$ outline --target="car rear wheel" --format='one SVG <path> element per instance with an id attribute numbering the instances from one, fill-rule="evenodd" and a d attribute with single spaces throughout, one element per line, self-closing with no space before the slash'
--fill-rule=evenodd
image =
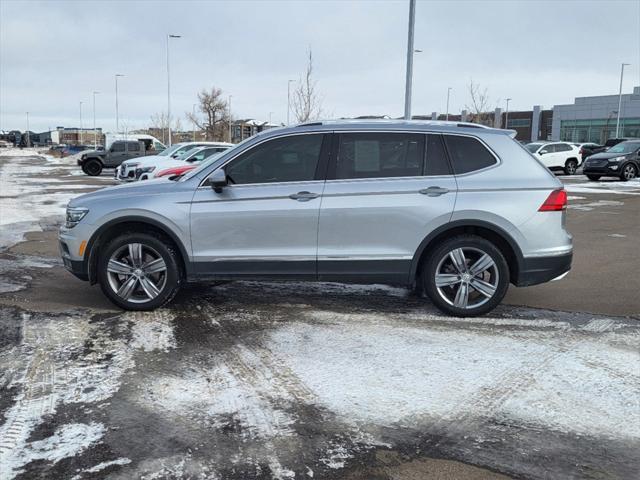
<path id="1" fill-rule="evenodd" d="M 637 177 L 637 173 L 638 175 L 637 169 L 634 164 L 629 163 L 622 168 L 621 175 L 620 177 L 622 181 L 627 181 Z"/>
<path id="2" fill-rule="evenodd" d="M 446 240 L 429 255 L 422 269 L 422 283 L 428 296 L 439 309 L 448 314 L 460 317 L 466 317 L 486 314 L 492 310 L 500 303 L 507 291 L 509 283 L 509 268 L 503 255 L 495 245 L 484 238 L 472 235 L 461 235 Z"/>
<path id="3" fill-rule="evenodd" d="M 599 175 L 587 175 L 587 178 L 592 181 L 597 181 L 602 177 Z"/>
<path id="4" fill-rule="evenodd" d="M 565 164 L 564 171 L 566 175 L 574 175 L 576 172 L 578 167 L 578 163 L 577 161 L 573 159 L 569 159 Z"/>
<path id="5" fill-rule="evenodd" d="M 100 161 L 96 160 L 89 160 L 83 164 L 82 169 L 85 174 L 92 176 L 99 176 L 102 171 L 102 165 Z"/>
<path id="6" fill-rule="evenodd" d="M 181 284 L 181 277 L 177 252 L 172 244 L 161 237 L 145 233 L 126 233 L 108 242 L 101 255 L 98 267 L 98 278 L 103 292 L 116 305 L 127 310 L 150 310 L 160 307 L 173 299 Z"/>

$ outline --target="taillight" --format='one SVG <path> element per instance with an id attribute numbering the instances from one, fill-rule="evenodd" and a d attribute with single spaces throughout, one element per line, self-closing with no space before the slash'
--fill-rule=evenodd
<path id="1" fill-rule="evenodd" d="M 545 201 L 541 206 L 538 211 L 542 212 L 549 211 L 561 211 L 566 209 L 567 205 L 567 192 L 563 189 L 552 191 Z"/>

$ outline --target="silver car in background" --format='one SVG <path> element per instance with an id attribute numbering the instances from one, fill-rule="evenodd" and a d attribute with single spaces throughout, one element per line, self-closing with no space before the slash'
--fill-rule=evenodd
<path id="1" fill-rule="evenodd" d="M 101 285 L 102 290 L 118 307 L 134 310 L 151 310 L 171 301 L 183 282 L 223 279 L 265 279 L 381 283 L 415 287 L 443 311 L 456 316 L 484 315 L 500 303 L 511 283 L 521 287 L 549 281 L 570 271 L 573 239 L 565 229 L 566 193 L 558 179 L 510 136 L 510 132 L 463 123 L 406 121 L 325 121 L 266 131 L 244 141 L 174 181 L 159 180 L 116 186 L 78 197 L 68 204 L 66 225 L 60 229 L 60 249 L 65 266 L 78 277 Z"/>

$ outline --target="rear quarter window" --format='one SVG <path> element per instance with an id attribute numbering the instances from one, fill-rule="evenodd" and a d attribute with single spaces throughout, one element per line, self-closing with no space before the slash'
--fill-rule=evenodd
<path id="1" fill-rule="evenodd" d="M 444 135 L 445 142 L 455 174 L 462 174 L 484 169 L 497 163 L 495 156 L 490 152 L 484 144 L 477 139 L 473 137 L 453 135 Z"/>

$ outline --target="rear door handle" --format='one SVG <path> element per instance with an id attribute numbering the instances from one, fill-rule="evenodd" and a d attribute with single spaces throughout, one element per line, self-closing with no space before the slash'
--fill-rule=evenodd
<path id="1" fill-rule="evenodd" d="M 319 194 L 306 191 L 302 191 L 297 193 L 289 195 L 289 198 L 299 201 L 308 201 L 319 197 L 320 195 Z"/>
<path id="2" fill-rule="evenodd" d="M 427 188 L 419 190 L 419 193 L 422 194 L 432 197 L 434 197 L 442 195 L 450 192 L 451 191 L 449 189 L 435 186 L 432 186 Z"/>

